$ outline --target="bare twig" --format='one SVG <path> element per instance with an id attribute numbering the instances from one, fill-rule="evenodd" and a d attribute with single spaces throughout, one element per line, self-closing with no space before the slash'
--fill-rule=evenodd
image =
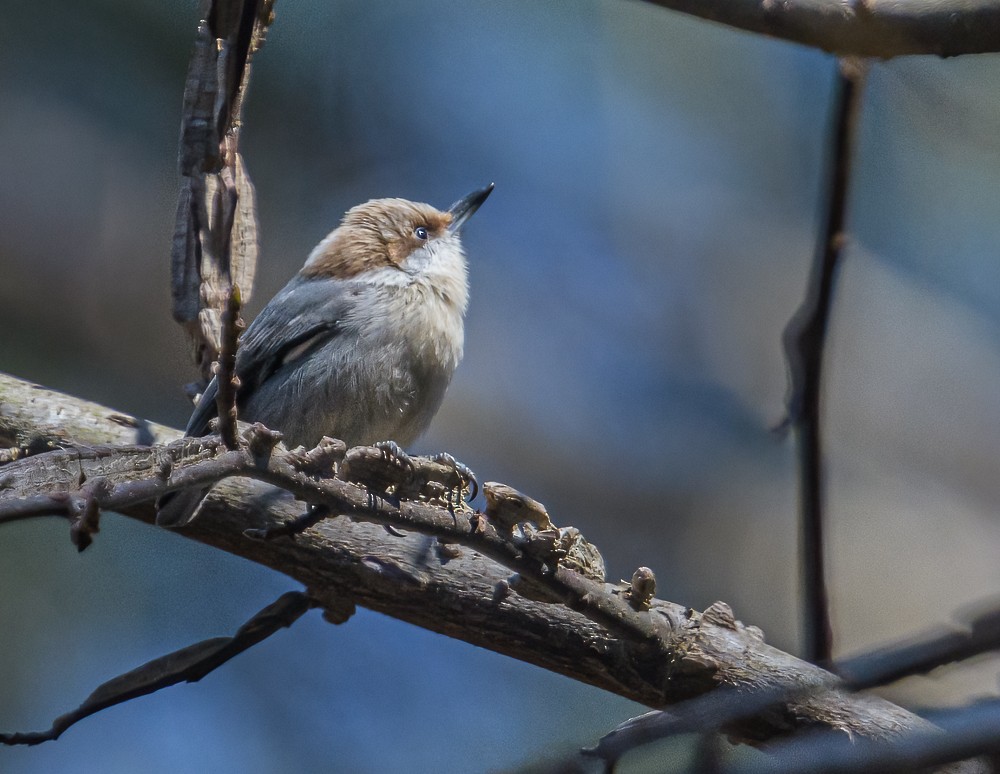
<path id="1" fill-rule="evenodd" d="M 886 58 L 910 54 L 932 54 L 944 57 L 1000 51 L 1000 2 L 989 0 L 860 0 L 852 3 L 841 0 L 687 0 L 646 0 L 653 4 L 738 28 L 812 46 L 838 55 Z"/>
<path id="2" fill-rule="evenodd" d="M 836 671 L 851 688 L 860 689 L 886 684 L 911 675 L 926 673 L 939 667 L 967 659 L 986 652 L 1000 650 L 1000 607 L 991 607 L 972 615 L 959 631 L 948 626 L 947 631 L 933 633 L 838 661 Z"/>
<path id="3" fill-rule="evenodd" d="M 219 637 L 202 641 L 153 660 L 100 686 L 77 708 L 57 718 L 48 731 L 20 733 L 0 733 L 0 744 L 13 745 L 33 745 L 57 739 L 64 731 L 81 720 L 104 709 L 182 682 L 196 682 L 237 655 L 267 638 L 280 629 L 291 625 L 314 605 L 307 595 L 300 592 L 288 592 L 252 617 L 231 637 Z"/>
<path id="4" fill-rule="evenodd" d="M 824 229 L 804 300 L 784 331 L 784 344 L 789 366 L 788 422 L 794 427 L 798 440 L 799 456 L 801 531 L 805 635 L 804 653 L 815 663 L 829 663 L 832 652 L 832 637 L 825 580 L 825 551 L 823 531 L 824 479 L 821 433 L 822 366 L 836 275 L 847 236 L 845 229 L 848 187 L 866 66 L 856 60 L 841 60 L 839 64 L 831 140 L 830 168 Z"/>
<path id="5" fill-rule="evenodd" d="M 42 494 L 3 501 L 0 505 L 0 524 L 43 516 L 60 516 L 69 519 L 71 540 L 79 551 L 83 551 L 92 543 L 93 535 L 99 531 L 100 511 L 99 492 L 103 494 L 107 485 L 106 479 L 99 478 L 82 487 L 75 493 Z M 0 488 L 5 480 L 0 476 Z"/>
<path id="6" fill-rule="evenodd" d="M 770 774 L 904 774 L 929 771 L 942 772 L 988 772 L 993 770 L 974 757 L 1000 752 L 1000 700 L 993 699 L 973 706 L 936 712 L 933 716 L 935 728 L 907 731 L 892 739 L 878 740 L 852 738 L 843 734 L 814 733 L 768 745 L 769 757 L 765 765 L 731 764 L 720 769 L 726 774 L 758 774 L 763 771 Z"/>
<path id="7" fill-rule="evenodd" d="M 722 687 L 711 693 L 681 703 L 664 711 L 649 712 L 627 720 L 603 736 L 595 747 L 582 750 L 583 755 L 604 760 L 608 765 L 613 765 L 624 755 L 644 745 L 681 734 L 715 732 L 741 719 L 764 715 L 769 711 L 780 710 L 781 706 L 792 698 L 798 698 L 835 686 L 836 680 L 833 675 L 823 687 L 812 685 L 804 688 L 791 682 L 749 692 L 731 687 Z"/>
<path id="8" fill-rule="evenodd" d="M 723 739 L 715 733 L 706 733 L 701 735 L 698 741 L 692 766 L 699 774 L 717 774 L 721 773 Z"/>
<path id="9" fill-rule="evenodd" d="M 229 450 L 238 448 L 237 423 L 237 392 L 240 385 L 235 370 L 236 355 L 239 336 L 246 327 L 240 315 L 242 303 L 240 288 L 232 285 L 227 294 L 226 303 L 222 318 L 221 345 L 215 375 L 217 382 L 216 407 L 219 424 L 219 431 L 224 443 Z"/>

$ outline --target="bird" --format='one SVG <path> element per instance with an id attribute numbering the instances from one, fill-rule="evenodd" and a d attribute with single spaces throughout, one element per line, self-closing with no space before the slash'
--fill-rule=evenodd
<path id="1" fill-rule="evenodd" d="M 267 303 L 240 339 L 235 361 L 237 411 L 241 421 L 258 422 L 280 432 L 287 447 L 314 447 L 324 435 L 345 441 L 348 447 L 389 441 L 393 450 L 411 443 L 427 428 L 441 403 L 464 349 L 464 319 L 469 295 L 467 263 L 459 231 L 495 188 L 493 183 L 458 200 L 447 210 L 399 198 L 373 199 L 348 210 L 339 225 L 314 248 L 297 274 Z M 193 489 L 167 494 L 158 501 L 157 525 L 179 527 L 192 519 L 207 489 Z M 206 434 L 216 413 L 217 380 L 213 378 L 198 401 L 184 433 L 196 438 Z"/>

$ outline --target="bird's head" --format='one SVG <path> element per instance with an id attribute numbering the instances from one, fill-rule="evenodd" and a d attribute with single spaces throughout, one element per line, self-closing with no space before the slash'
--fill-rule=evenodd
<path id="1" fill-rule="evenodd" d="M 490 185 L 457 201 L 449 210 L 439 210 L 430 205 L 396 198 L 370 200 L 353 208 L 346 213 L 339 227 L 329 234 L 312 252 L 301 271 L 305 277 L 348 279 L 369 279 L 388 285 L 405 285 L 412 282 L 465 281 L 465 261 L 458 230 L 487 198 L 494 187 Z"/>

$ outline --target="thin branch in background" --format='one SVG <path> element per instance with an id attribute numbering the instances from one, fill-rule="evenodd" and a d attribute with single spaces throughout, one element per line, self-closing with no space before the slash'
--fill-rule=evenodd
<path id="1" fill-rule="evenodd" d="M 828 663 L 832 656 L 832 634 L 825 577 L 825 556 L 823 510 L 825 496 L 821 426 L 822 366 L 836 276 L 847 237 L 845 230 L 848 188 L 867 64 L 851 58 L 838 61 L 838 76 L 834 96 L 829 177 L 824 229 L 808 284 L 805 299 L 786 327 L 783 338 L 789 369 L 788 423 L 795 429 L 798 443 L 805 640 L 804 657 L 817 663 Z"/>
<path id="2" fill-rule="evenodd" d="M 288 592 L 253 616 L 232 637 L 218 637 L 202 641 L 153 660 L 131 671 L 102 684 L 77 708 L 55 719 L 50 729 L 40 732 L 0 733 L 0 745 L 33 745 L 54 740 L 75 723 L 104 709 L 182 682 L 196 682 L 239 654 L 267 638 L 282 628 L 289 627 L 315 604 L 303 592 Z"/>
<path id="3" fill-rule="evenodd" d="M 599 759 L 612 766 L 626 754 L 640 747 L 682 734 L 699 733 L 703 735 L 713 733 L 745 719 L 764 717 L 770 712 L 783 711 L 789 704 L 830 689 L 837 684 L 836 678 L 831 674 L 825 684 L 807 686 L 791 681 L 749 691 L 741 688 L 722 686 L 709 693 L 677 704 L 667 710 L 648 712 L 626 721 L 603 736 L 595 747 L 580 750 L 582 756 Z"/>
<path id="4" fill-rule="evenodd" d="M 902 55 L 932 54 L 944 57 L 1000 51 L 1000 2 L 992 0 L 859 0 L 853 3 L 840 0 L 686 0 L 646 0 L 656 5 L 741 29 L 808 45 L 842 56 L 874 57 L 884 59 Z"/>
<path id="5" fill-rule="evenodd" d="M 235 363 L 239 336 L 246 327 L 240 315 L 242 302 L 240 288 L 232 285 L 227 294 L 226 303 L 222 318 L 222 330 L 220 351 L 215 371 L 217 383 L 216 406 L 219 424 L 219 432 L 226 447 L 231 450 L 238 448 L 237 409 L 236 403 L 239 380 L 235 372 Z"/>
<path id="6" fill-rule="evenodd" d="M 906 730 L 891 739 L 877 740 L 856 738 L 846 734 L 812 733 L 774 742 L 768 746 L 769 756 L 765 762 L 737 763 L 722 766 L 723 774 L 872 774 L 904 774 L 933 771 L 937 774 L 964 772 L 986 773 L 993 771 L 978 756 L 1000 753 L 1000 700 L 990 699 L 971 706 L 935 712 L 931 719 L 936 727 L 932 730 Z"/>
<path id="7" fill-rule="evenodd" d="M 934 669 L 992 651 L 1000 650 L 1000 610 L 995 601 L 979 611 L 962 616 L 966 619 L 960 631 L 950 627 L 944 632 L 933 633 L 838 661 L 836 671 L 852 689 L 862 689 L 887 684 L 912 675 L 924 674 Z"/>
<path id="8" fill-rule="evenodd" d="M 723 740 L 721 736 L 712 732 L 701 734 L 696 745 L 694 759 L 691 767 L 700 774 L 718 774 L 722 771 L 721 767 L 723 754 Z"/>

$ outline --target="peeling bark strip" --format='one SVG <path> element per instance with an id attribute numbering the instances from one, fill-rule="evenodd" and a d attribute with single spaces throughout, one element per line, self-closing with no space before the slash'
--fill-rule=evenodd
<path id="1" fill-rule="evenodd" d="M 885 59 L 908 54 L 930 54 L 944 57 L 1000 51 L 1000 1 L 992 0 L 645 0 L 653 4 L 741 29 L 811 46 L 842 56 L 872 57 Z"/>
<path id="2" fill-rule="evenodd" d="M 211 377 L 211 364 L 217 359 L 222 339 L 222 320 L 231 286 L 239 287 L 244 303 L 250 299 L 258 254 L 258 232 L 255 193 L 238 148 L 242 105 L 249 79 L 251 56 L 263 45 L 268 25 L 273 21 L 273 0 L 206 0 L 185 87 L 178 167 L 182 178 L 172 250 L 172 293 L 174 318 L 184 326 L 192 341 L 195 360 L 206 383 Z"/>
<path id="3" fill-rule="evenodd" d="M 510 589 L 511 570 L 464 547 L 458 554 L 432 551 L 428 538 L 413 533 L 396 538 L 379 525 L 353 522 L 345 517 L 326 520 L 292 540 L 257 541 L 246 538 L 243 530 L 273 528 L 302 513 L 289 496 L 269 485 L 240 479 L 225 482 L 214 488 L 197 520 L 180 534 L 273 568 L 303 583 L 317 601 L 339 600 L 327 610 L 333 618 L 341 617 L 344 600 L 542 667 L 654 707 L 663 707 L 724 687 L 747 692 L 792 686 L 802 691 L 765 716 L 737 724 L 728 730 L 735 739 L 757 742 L 803 728 L 833 729 L 870 739 L 892 738 L 906 731 L 933 728 L 928 722 L 880 698 L 829 689 L 833 675 L 765 644 L 756 628 L 743 626 L 717 605 L 709 618 L 678 604 L 653 599 L 648 612 L 630 611 L 658 634 L 658 646 L 616 633 L 566 606 L 527 599 Z M 134 442 L 138 429 L 161 441 L 176 439 L 179 433 L 0 374 L 0 439 L 4 445 L 89 444 Z M 90 454 L 85 469 L 22 460 L 0 467 L 0 502 L 46 492 L 79 490 L 81 471 L 87 479 L 135 478 L 137 465 L 155 469 L 158 450 L 133 449 L 116 454 Z M 580 579 L 585 588 L 610 600 L 617 587 Z M 154 519 L 152 504 L 129 509 L 126 514 L 149 523 Z"/>

